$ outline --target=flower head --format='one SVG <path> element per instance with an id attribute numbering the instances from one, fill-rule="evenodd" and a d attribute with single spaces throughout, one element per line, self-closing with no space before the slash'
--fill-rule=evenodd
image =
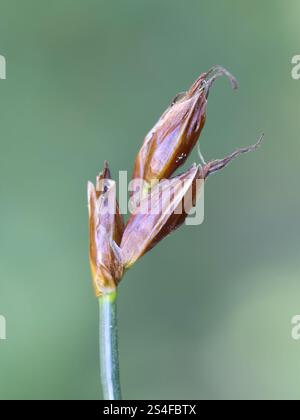
<path id="1" fill-rule="evenodd" d="M 205 121 L 208 94 L 213 83 L 221 74 L 229 77 L 233 87 L 238 87 L 235 78 L 222 67 L 218 66 L 200 76 L 188 91 L 183 94 L 178 95 L 153 129 L 147 136 L 136 160 L 134 176 L 140 180 L 147 182 L 148 188 L 139 188 L 139 194 L 133 194 L 137 200 L 136 207 L 126 226 L 120 213 L 116 197 L 116 184 L 112 179 L 106 162 L 103 172 L 97 177 L 96 186 L 89 182 L 88 187 L 89 218 L 90 224 L 90 261 L 95 291 L 97 296 L 114 291 L 128 268 L 163 239 L 182 225 L 190 211 L 196 204 L 200 190 L 208 176 L 224 168 L 236 157 L 247 152 L 256 150 L 262 140 L 262 136 L 255 145 L 237 150 L 223 159 L 213 160 L 202 165 L 194 165 L 184 173 L 174 176 L 174 171 L 183 164 L 197 142 Z"/>

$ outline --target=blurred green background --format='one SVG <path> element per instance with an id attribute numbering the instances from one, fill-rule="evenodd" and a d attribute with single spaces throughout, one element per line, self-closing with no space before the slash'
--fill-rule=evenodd
<path id="1" fill-rule="evenodd" d="M 263 130 L 267 134 L 263 146 L 257 153 L 242 157 L 220 174 L 210 178 L 206 186 L 204 225 L 195 227 L 184 227 L 146 256 L 127 274 L 119 289 L 119 317 L 121 377 L 125 399 L 298 399 L 300 395 L 300 343 L 291 339 L 291 317 L 300 313 L 299 180 L 299 118 L 300 82 L 291 78 L 291 57 L 300 53 L 299 1 L 169 0 L 67 0 L 37 1 L 0 0 L 0 53 L 7 59 L 7 80 L 0 82 L 0 313 L 7 318 L 7 341 L 0 341 L 0 399 L 99 399 L 97 302 L 93 294 L 88 259 L 88 232 L 86 182 L 93 179 L 107 158 L 115 175 L 120 170 L 132 170 L 135 156 L 145 135 L 177 92 L 185 90 L 199 74 L 215 64 L 223 64 L 238 77 L 241 88 L 237 93 L 231 91 L 227 80 L 218 80 L 209 98 L 208 121 L 201 139 L 201 149 L 206 159 L 221 158 L 236 147 L 252 144 Z M 189 163 L 198 158 L 195 152 Z"/>

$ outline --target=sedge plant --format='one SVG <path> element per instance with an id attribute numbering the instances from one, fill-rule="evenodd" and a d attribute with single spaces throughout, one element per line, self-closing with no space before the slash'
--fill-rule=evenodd
<path id="1" fill-rule="evenodd" d="M 194 164 L 186 171 L 178 175 L 173 175 L 186 161 L 198 142 L 206 120 L 208 97 L 211 88 L 216 79 L 223 75 L 228 77 L 234 90 L 238 85 L 236 80 L 224 67 L 216 66 L 202 74 L 192 85 L 188 91 L 177 95 L 155 125 L 147 135 L 135 161 L 133 178 L 135 187 L 131 198 L 135 205 L 134 211 L 125 225 L 116 197 L 116 184 L 111 175 L 107 161 L 103 170 L 96 179 L 96 184 L 88 182 L 88 197 L 90 236 L 90 262 L 94 288 L 99 301 L 100 325 L 99 331 L 100 343 L 100 367 L 103 398 L 109 400 L 121 400 L 121 392 L 119 366 L 117 322 L 117 288 L 125 273 L 145 254 L 171 233 L 182 226 L 191 209 L 195 206 L 202 186 L 209 176 L 225 167 L 236 157 L 244 153 L 256 150 L 262 139 L 262 135 L 257 143 L 249 147 L 238 149 L 224 158 L 205 162 L 201 155 L 201 164 Z"/>

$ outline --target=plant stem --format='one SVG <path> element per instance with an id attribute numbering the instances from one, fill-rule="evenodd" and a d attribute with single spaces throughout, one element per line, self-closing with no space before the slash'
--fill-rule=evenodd
<path id="1" fill-rule="evenodd" d="M 99 299 L 99 308 L 100 322 L 99 327 L 100 337 L 100 364 L 101 380 L 103 395 L 104 400 L 121 400 L 121 391 L 119 375 L 118 337 L 117 326 L 117 307 L 116 303 L 117 297 L 117 292 L 102 295 Z"/>

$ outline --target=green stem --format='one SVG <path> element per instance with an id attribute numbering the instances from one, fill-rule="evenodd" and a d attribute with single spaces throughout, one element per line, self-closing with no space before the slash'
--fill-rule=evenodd
<path id="1" fill-rule="evenodd" d="M 117 304 L 116 306 L 117 292 L 112 292 L 114 293 L 105 294 L 99 298 L 99 305 L 100 323 L 99 327 L 100 337 L 100 358 L 101 380 L 103 395 L 104 400 L 121 400 L 121 391 L 119 375 L 118 337 L 117 328 Z"/>

